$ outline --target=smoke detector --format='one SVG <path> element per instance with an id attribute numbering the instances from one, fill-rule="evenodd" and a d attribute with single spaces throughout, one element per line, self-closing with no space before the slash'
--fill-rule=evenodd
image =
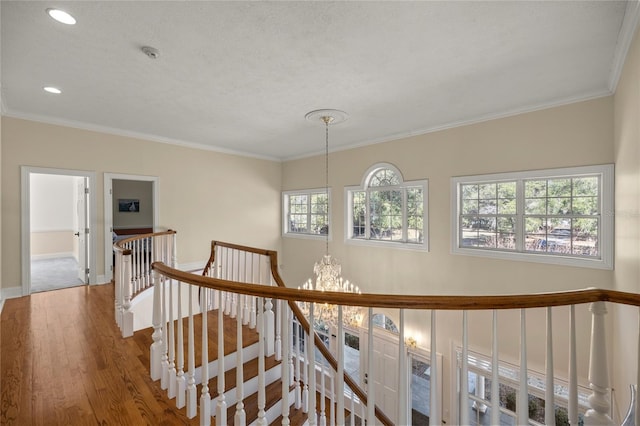
<path id="1" fill-rule="evenodd" d="M 146 54 L 149 58 L 153 59 L 157 59 L 158 58 L 160 54 L 159 50 L 153 47 L 147 46 L 145 46 L 141 48 L 142 52 Z"/>

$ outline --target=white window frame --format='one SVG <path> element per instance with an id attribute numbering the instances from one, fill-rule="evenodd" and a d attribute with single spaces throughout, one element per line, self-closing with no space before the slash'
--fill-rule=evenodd
<path id="1" fill-rule="evenodd" d="M 345 219 L 346 229 L 344 240 L 346 244 L 396 248 L 412 250 L 429 251 L 428 196 L 428 179 L 409 181 L 405 181 L 402 174 L 398 168 L 389 163 L 377 163 L 369 168 L 364 174 L 361 184 L 358 186 L 348 186 L 344 188 L 345 206 Z M 383 169 L 390 169 L 398 176 L 401 182 L 397 187 L 401 189 L 416 187 L 421 187 L 423 192 L 423 243 L 416 243 L 398 240 L 394 241 L 365 238 L 353 238 L 353 218 L 352 214 L 353 208 L 353 192 L 367 191 L 372 177 L 376 172 Z M 403 214 L 403 234 L 406 235 L 407 231 L 407 220 L 406 211 Z M 368 227 L 365 227 L 367 234 L 368 236 Z M 406 199 L 404 203 L 406 205 Z"/>
<path id="2" fill-rule="evenodd" d="M 328 194 L 326 188 L 321 188 L 319 189 L 293 190 L 289 191 L 283 191 L 282 194 L 283 207 L 282 222 L 282 236 L 286 237 L 308 239 L 319 239 L 323 240 L 327 239 L 332 240 L 331 208 L 331 189 L 328 189 Z M 328 196 L 327 216 L 328 234 L 316 234 L 290 231 L 288 226 L 289 208 L 289 200 L 290 196 L 301 195 L 325 194 L 326 192 Z M 309 211 L 309 221 L 310 219 L 310 209 Z"/>
<path id="3" fill-rule="evenodd" d="M 468 349 L 468 372 L 481 375 L 488 379 L 492 379 L 492 363 L 491 356 Z M 498 363 L 499 383 L 510 387 L 520 393 L 519 371 L 520 367 L 507 361 L 500 359 Z M 545 375 L 535 370 L 527 368 L 527 394 L 544 400 L 546 387 Z M 555 405 L 567 409 L 569 404 L 569 381 L 555 375 L 553 379 Z M 589 407 L 588 398 L 591 393 L 590 389 L 582 385 L 578 385 L 578 414 L 584 416 Z M 453 356 L 456 364 L 455 372 L 456 382 L 460 384 L 462 369 L 462 346 L 454 342 Z M 454 389 L 455 394 L 454 403 L 456 412 L 460 413 L 460 389 Z M 500 407 L 500 412 L 509 412 L 509 416 L 517 420 L 517 412 L 509 410 L 504 407 Z M 486 402 L 470 394 L 469 397 L 475 402 L 482 403 Z M 529 418 L 529 425 L 539 424 Z"/>
<path id="4" fill-rule="evenodd" d="M 457 254 L 502 259 L 554 264 L 600 269 L 613 269 L 614 201 L 614 166 L 611 164 L 528 171 L 457 177 L 451 178 L 451 246 L 453 254 Z M 599 250 L 600 258 L 579 257 L 559 254 L 550 254 L 519 251 L 510 251 L 477 247 L 460 247 L 460 188 L 462 184 L 487 183 L 510 181 L 516 181 L 517 188 L 516 201 L 516 238 L 520 241 L 524 241 L 524 196 L 521 183 L 525 180 L 540 178 L 578 177 L 584 175 L 599 175 L 600 179 L 599 196 L 600 194 L 598 240 L 600 245 Z"/>

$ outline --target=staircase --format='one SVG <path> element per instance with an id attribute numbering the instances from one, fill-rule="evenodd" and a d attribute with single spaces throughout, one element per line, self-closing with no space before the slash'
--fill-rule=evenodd
<path id="1" fill-rule="evenodd" d="M 226 407 L 226 424 L 235 426 L 238 407 L 243 407 L 245 422 L 240 423 L 248 425 L 258 425 L 259 412 L 258 408 L 259 364 L 258 332 L 247 325 L 242 325 L 242 357 L 238 356 L 236 339 L 237 333 L 237 320 L 225 314 L 223 318 L 224 340 L 224 400 Z M 264 384 L 266 397 L 264 412 L 265 425 L 282 425 L 282 409 L 279 403 L 282 398 L 282 363 L 273 355 L 264 357 Z M 207 381 L 210 394 L 210 415 L 215 418 L 220 396 L 218 389 L 219 369 L 217 339 L 211 339 L 208 348 L 209 359 L 208 370 L 212 377 Z M 291 425 L 303 425 L 306 421 L 307 415 L 302 408 L 295 408 L 295 386 L 290 385 L 287 396 L 290 409 L 289 420 Z M 141 347 L 148 347 L 152 339 L 152 329 L 144 329 L 135 332 L 133 337 Z M 238 359 L 243 359 L 242 368 L 242 392 L 244 396 L 242 405 L 237 404 L 238 400 L 237 378 L 238 374 L 237 363 Z M 207 322 L 211 330 L 218 330 L 218 309 L 207 312 Z M 202 366 L 194 368 L 196 394 L 201 396 L 202 386 Z M 194 325 L 198 330 L 202 325 L 202 314 L 193 315 Z M 197 340 L 194 348 L 196 358 L 202 357 L 202 344 Z M 188 322 L 183 318 L 183 332 L 185 336 L 188 332 Z M 194 424 L 198 424 L 198 420 L 194 419 Z"/>

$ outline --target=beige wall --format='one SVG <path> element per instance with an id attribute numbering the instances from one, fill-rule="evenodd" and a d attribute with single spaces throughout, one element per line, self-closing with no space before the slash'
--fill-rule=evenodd
<path id="1" fill-rule="evenodd" d="M 2 272 L 3 289 L 20 286 L 20 165 L 95 171 L 97 178 L 97 214 L 98 224 L 97 247 L 98 275 L 104 275 L 104 235 L 103 176 L 104 172 L 153 176 L 159 177 L 160 216 L 158 226 L 178 230 L 178 259 L 180 263 L 201 262 L 208 258 L 211 240 L 216 239 L 278 250 L 280 239 L 278 227 L 280 211 L 281 166 L 279 162 L 255 159 L 152 142 L 142 140 L 18 119 L 3 117 L 2 130 L 2 262 L 6 266 Z"/>
<path id="2" fill-rule="evenodd" d="M 609 163 L 613 163 L 613 97 L 593 100 L 355 149 L 333 153 L 330 157 L 330 185 L 332 189 L 332 210 L 333 238 L 329 251 L 342 262 L 343 275 L 358 284 L 364 292 L 415 294 L 489 294 L 545 292 L 595 287 L 612 288 L 612 271 L 483 258 L 450 254 L 450 178 L 456 176 Z M 344 186 L 359 185 L 366 170 L 377 162 L 390 162 L 400 169 L 405 180 L 429 179 L 429 218 L 430 252 L 347 245 L 344 241 Z M 324 242 L 283 238 L 283 277 L 289 286 L 296 286 L 312 275 L 312 265 L 324 252 Z M 438 315 L 438 351 L 444 355 L 444 394 L 445 420 L 449 409 L 452 347 L 461 341 L 461 315 L 440 311 Z M 313 157 L 283 163 L 283 190 L 324 187 L 323 157 Z M 544 310 L 533 310 L 527 316 L 529 366 L 544 372 Z M 518 361 L 519 311 L 501 311 L 499 317 L 501 339 L 500 355 L 503 360 Z M 490 355 L 489 314 L 474 311 L 470 316 L 470 347 Z M 418 338 L 419 346 L 428 345 L 430 332 L 429 312 L 406 312 L 405 322 L 408 332 Z M 589 327 L 581 327 L 578 338 L 580 348 L 579 371 L 582 385 L 587 383 Z M 554 310 L 555 340 L 566 341 L 567 309 Z M 558 344 L 554 348 L 557 375 L 566 377 L 567 346 Z M 591 319 L 585 306 L 578 309 L 580 323 L 588 324 Z M 339 137 L 340 125 L 332 127 L 330 137 Z M 385 312 L 398 323 L 398 312 Z"/>
<path id="3" fill-rule="evenodd" d="M 615 122 L 616 201 L 615 216 L 616 221 L 614 286 L 618 290 L 636 293 L 640 292 L 640 34 L 637 31 L 627 56 L 624 69 L 616 91 L 614 106 Z M 636 383 L 637 365 L 639 357 L 636 339 L 638 334 L 637 308 L 615 306 L 610 309 L 613 320 L 613 386 L 617 391 L 616 400 L 623 411 L 628 405 L 629 384 Z"/>
<path id="4" fill-rule="evenodd" d="M 41 258 L 64 256 L 72 256 L 77 257 L 76 237 L 74 235 L 74 230 L 70 229 L 65 231 L 54 231 L 32 232 L 30 237 L 31 249 L 31 257 L 36 259 Z"/>

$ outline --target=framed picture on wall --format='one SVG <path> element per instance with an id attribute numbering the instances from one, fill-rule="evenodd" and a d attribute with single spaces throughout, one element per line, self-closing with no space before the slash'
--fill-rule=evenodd
<path id="1" fill-rule="evenodd" d="M 140 210 L 139 211 L 140 204 L 139 199 L 118 199 L 118 211 L 121 212 L 139 212 Z"/>

